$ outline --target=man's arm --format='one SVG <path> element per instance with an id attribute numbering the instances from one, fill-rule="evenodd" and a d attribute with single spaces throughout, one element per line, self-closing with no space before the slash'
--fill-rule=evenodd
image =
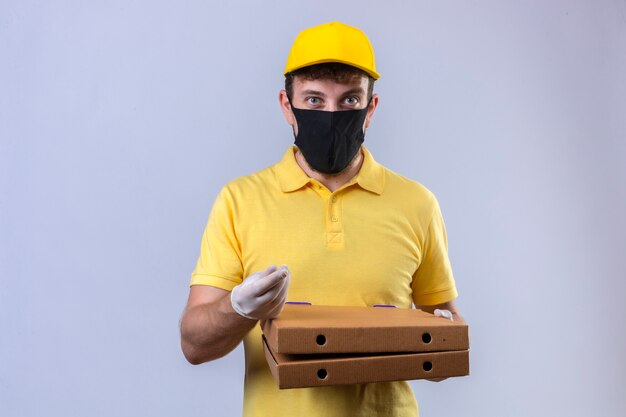
<path id="1" fill-rule="evenodd" d="M 461 323 L 466 323 L 462 316 L 459 314 L 458 309 L 454 301 L 454 300 L 448 302 L 440 304 L 434 305 L 417 305 L 416 308 L 429 313 L 433 314 L 435 309 L 446 310 L 450 311 L 452 313 L 453 321 Z"/>
<path id="2" fill-rule="evenodd" d="M 257 321 L 276 317 L 282 310 L 289 286 L 290 276 L 288 268 L 284 265 L 278 268 L 273 264 L 265 270 L 250 275 L 230 292 L 219 288 L 203 285 L 195 285 L 191 287 L 188 302 L 180 324 L 182 350 L 188 361 L 193 364 L 198 364 L 222 357 L 234 349 L 248 332 L 256 325 Z"/>
<path id="3" fill-rule="evenodd" d="M 231 305 L 230 292 L 216 287 L 201 285 L 195 285 L 191 287 L 186 308 L 180 323 L 182 350 L 187 360 L 194 365 L 213 360 L 224 356 L 235 348 L 249 331 L 256 325 L 257 321 L 243 317 L 236 312 Z"/>

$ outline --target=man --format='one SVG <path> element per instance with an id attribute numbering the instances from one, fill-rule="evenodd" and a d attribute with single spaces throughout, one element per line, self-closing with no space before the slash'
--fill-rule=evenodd
<path id="1" fill-rule="evenodd" d="M 200 258 L 192 275 L 189 299 L 181 324 L 181 337 L 184 354 L 191 363 L 197 364 L 222 357 L 244 340 L 246 365 L 244 416 L 417 416 L 417 403 L 407 382 L 395 382 L 304 389 L 278 390 L 263 356 L 259 322 L 279 315 L 285 301 L 308 301 L 315 305 L 343 305 L 366 306 L 385 303 L 408 309 L 414 304 L 425 311 L 447 310 L 460 321 L 453 299 L 457 294 L 448 258 L 445 228 L 436 199 L 426 188 L 391 171 L 376 162 L 362 143 L 380 99 L 372 90 L 377 78 L 373 50 L 365 34 L 356 28 L 335 22 L 308 29 L 300 33 L 291 50 L 285 71 L 285 89 L 279 92 L 279 102 L 286 120 L 293 130 L 296 146 L 289 148 L 278 164 L 254 174 L 234 180 L 223 188 L 214 205 L 202 241 Z"/>

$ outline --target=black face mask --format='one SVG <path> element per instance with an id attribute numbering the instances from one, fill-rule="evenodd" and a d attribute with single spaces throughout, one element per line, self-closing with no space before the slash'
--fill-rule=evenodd
<path id="1" fill-rule="evenodd" d="M 291 106 L 296 119 L 298 127 L 298 133 L 295 139 L 295 143 L 310 166 L 318 172 L 330 174 L 335 174 L 345 169 L 355 156 L 364 140 L 364 134 L 363 127 L 369 106 L 360 110 L 335 111 L 333 112 L 327 111 L 298 109 Z"/>

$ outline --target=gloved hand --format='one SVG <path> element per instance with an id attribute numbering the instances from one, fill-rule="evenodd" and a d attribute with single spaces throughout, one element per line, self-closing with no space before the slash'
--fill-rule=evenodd
<path id="1" fill-rule="evenodd" d="M 231 292 L 231 303 L 234 310 L 239 314 L 244 317 L 255 320 L 263 320 L 275 317 L 281 312 L 285 302 L 290 281 L 290 273 L 286 265 L 278 267 L 271 265 L 265 270 L 250 275 L 239 285 L 234 288 Z"/>
<path id="2" fill-rule="evenodd" d="M 443 309 L 435 309 L 434 311 L 434 315 L 438 317 L 442 317 L 447 319 L 451 321 L 453 321 L 453 317 L 451 312 L 449 310 Z M 447 379 L 447 377 L 444 377 L 440 378 L 433 378 L 427 379 L 428 381 L 435 382 L 440 382 Z"/>
<path id="3" fill-rule="evenodd" d="M 435 309 L 434 311 L 434 315 L 438 317 L 443 317 L 449 320 L 453 321 L 453 317 L 451 312 L 448 310 L 439 309 Z"/>

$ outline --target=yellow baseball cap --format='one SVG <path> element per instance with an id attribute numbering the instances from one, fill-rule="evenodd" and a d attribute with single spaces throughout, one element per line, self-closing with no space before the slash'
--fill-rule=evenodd
<path id="1" fill-rule="evenodd" d="M 374 52 L 367 36 L 360 29 L 338 22 L 331 22 L 303 30 L 296 38 L 288 56 L 284 74 L 285 75 L 298 69 L 316 64 L 334 62 L 341 63 L 359 68 L 375 79 L 379 79 L 380 75 L 376 70 Z"/>

